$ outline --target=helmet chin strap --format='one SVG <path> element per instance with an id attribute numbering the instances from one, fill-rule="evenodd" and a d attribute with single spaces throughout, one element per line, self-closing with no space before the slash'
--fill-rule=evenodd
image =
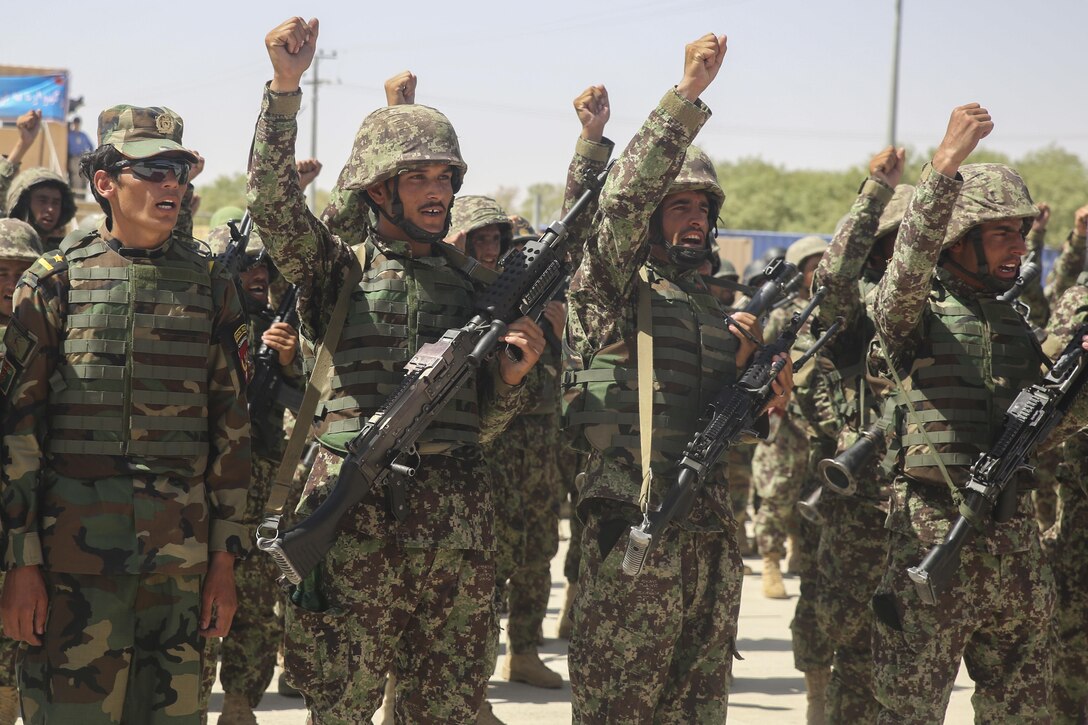
<path id="1" fill-rule="evenodd" d="M 975 254 L 977 271 L 973 272 L 968 270 L 947 256 L 945 264 L 956 269 L 962 274 L 978 282 L 988 291 L 998 293 L 1006 292 L 1015 284 L 1014 280 L 1001 280 L 991 274 L 981 238 L 976 238 L 971 241 L 972 250 Z"/>
<path id="2" fill-rule="evenodd" d="M 711 250 L 708 245 L 700 249 L 681 246 L 663 241 L 666 247 L 666 251 L 669 261 L 674 265 L 682 269 L 689 270 L 698 269 L 702 264 L 710 259 Z"/>
<path id="3" fill-rule="evenodd" d="M 431 232 L 419 226 L 405 218 L 403 204 L 399 196 L 399 177 L 393 177 L 391 199 L 392 215 L 386 214 L 383 208 L 379 205 L 375 205 L 379 213 L 391 223 L 402 230 L 415 242 L 432 244 L 440 242 L 445 238 L 449 231 L 452 219 L 451 212 L 453 201 L 447 208 L 443 228 L 440 232 Z"/>

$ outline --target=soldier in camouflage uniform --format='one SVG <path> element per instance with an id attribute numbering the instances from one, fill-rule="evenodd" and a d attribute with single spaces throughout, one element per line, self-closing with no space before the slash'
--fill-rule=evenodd
<path id="1" fill-rule="evenodd" d="M 1052 308 L 1057 305 L 1059 299 L 1066 290 L 1077 282 L 1078 276 L 1085 270 L 1085 250 L 1088 243 L 1088 204 L 1075 211 L 1073 227 L 1063 244 L 1061 253 L 1050 271 L 1044 291 L 1047 301 Z"/>
<path id="2" fill-rule="evenodd" d="M 825 386 L 812 400 L 814 411 L 809 417 L 827 436 L 838 437 L 837 455 L 849 449 L 865 429 L 881 416 L 880 392 L 871 390 L 865 375 L 865 359 L 874 330 L 865 301 L 883 273 L 914 187 L 898 184 L 904 168 L 904 151 L 888 147 L 870 160 L 870 173 L 817 269 L 813 284 L 828 290 L 816 314 L 825 327 L 841 316 L 844 327 L 813 363 Z M 853 472 L 857 488 L 851 495 L 841 495 L 825 483 L 818 507 L 823 520 L 817 554 L 819 577 L 816 618 L 833 643 L 834 653 L 826 709 L 828 723 L 874 723 L 880 708 L 872 692 L 871 613 L 869 602 L 883 572 L 886 533 L 883 527 L 891 481 L 879 465 L 885 446 L 877 445 L 870 460 Z"/>
<path id="3" fill-rule="evenodd" d="M 2 379 L 10 403 L 4 424 L 4 517 L 7 527 L 7 573 L 0 608 L 6 630 L 30 645 L 21 657 L 20 688 L 24 718 L 30 723 L 59 722 L 199 723 L 201 636 L 221 636 L 228 632 L 236 604 L 232 565 L 250 537 L 243 520 L 250 472 L 249 424 L 244 393 L 246 324 L 233 282 L 198 243 L 173 231 L 181 208 L 182 190 L 196 155 L 181 146 L 182 120 L 169 109 L 116 106 L 99 115 L 99 149 L 83 158 L 83 169 L 107 218 L 97 232 L 70 234 L 58 252 L 44 255 L 26 272 L 15 294 L 13 316 L 6 332 Z"/>
<path id="4" fill-rule="evenodd" d="M 221 641 L 209 638 L 205 649 L 202 700 L 206 703 L 215 679 L 217 661 L 222 658 L 220 677 L 225 695 L 219 725 L 256 725 L 254 711 L 271 682 L 283 633 L 282 617 L 277 617 L 275 607 L 281 592 L 277 582 L 280 572 L 270 556 L 254 555 L 239 563 L 235 572 L 239 605 L 229 635 Z M 239 276 L 249 327 L 249 351 L 255 355 L 263 342 L 276 352 L 277 369 L 284 384 L 299 391 L 303 386 L 298 350 L 297 331 L 287 322 L 275 321 L 276 308 L 272 307 L 270 298 L 271 278 L 275 274 L 258 233 L 252 232 L 246 249 L 247 265 Z M 252 417 L 252 475 L 245 516 L 246 523 L 256 527 L 263 518 L 274 478 L 285 449 L 284 415 L 285 405 L 276 399 L 266 406 L 261 420 Z M 222 255 L 231 239 L 230 228 L 225 225 L 212 228 L 207 241 L 215 254 Z M 240 220 L 242 212 L 237 208 L 228 219 Z"/>
<path id="5" fill-rule="evenodd" d="M 15 219 L 0 219 L 0 336 L 5 332 L 12 314 L 12 298 L 20 277 L 43 252 L 38 235 L 29 224 Z M 0 725 L 13 725 L 19 716 L 19 704 L 15 666 L 18 652 L 18 642 L 0 633 Z M 5 352 L 0 342 L 0 357 Z M 0 587 L 4 575 L 0 572 Z"/>
<path id="6" fill-rule="evenodd" d="M 17 135 L 15 143 L 7 156 L 0 155 L 0 216 L 7 217 L 9 208 L 6 202 L 11 185 L 20 168 L 22 160 L 36 138 L 41 128 L 41 110 L 31 110 L 18 117 L 16 124 Z"/>
<path id="7" fill-rule="evenodd" d="M 1088 552 L 1088 494 L 1085 483 L 1088 472 L 1088 431 L 1081 430 L 1061 447 L 1062 463 L 1058 468 L 1058 517 L 1055 525 L 1046 534 L 1044 545 L 1055 576 L 1057 593 L 1052 626 L 1051 655 L 1053 670 L 1050 705 L 1053 723 L 1077 725 L 1088 720 L 1088 686 L 1084 674 L 1088 667 L 1088 571 L 1083 564 Z M 1044 351 L 1052 358 L 1057 356 L 1078 327 L 1088 321 L 1088 272 L 1082 272 L 1074 285 L 1065 291 L 1054 307 Z"/>
<path id="8" fill-rule="evenodd" d="M 725 324 L 723 311 L 698 276 L 724 196 L 708 157 L 689 144 L 710 113 L 699 97 L 717 74 L 726 52 L 725 38 L 709 34 L 686 46 L 683 80 L 664 95 L 613 168 L 600 195 L 595 235 L 590 235 L 569 292 L 568 342 L 582 368 L 567 374 L 566 382 L 579 396 L 567 410 L 567 424 L 580 430 L 590 456 L 577 510 L 583 518 L 582 563 L 569 658 L 575 723 L 653 722 L 720 723 L 725 720 L 728 680 L 735 643 L 741 574 L 727 489 L 711 474 L 690 519 L 669 528 L 655 544 L 637 578 L 621 571 L 629 528 L 657 505 L 676 474 L 675 464 L 696 427 L 703 402 L 733 380 L 755 347 Z M 635 331 L 646 326 L 652 318 L 653 358 L 650 372 L 654 375 L 652 448 L 647 452 L 640 442 Z M 752 315 L 737 313 L 738 323 L 759 335 L 758 324 Z M 608 153 L 602 139 L 581 139 L 579 146 Z M 784 398 L 791 382 L 786 371 L 774 388 Z M 639 306 L 651 309 L 637 322 Z M 579 191 L 568 186 L 568 203 Z M 642 470 L 645 456 L 654 475 Z"/>
<path id="9" fill-rule="evenodd" d="M 873 601 L 874 690 L 881 705 L 880 723 L 934 723 L 942 720 L 962 656 L 975 682 L 974 707 L 978 722 L 1049 722 L 1047 627 L 1054 599 L 1054 576 L 1042 555 L 1028 494 L 1021 494 L 1017 514 L 965 545 L 953 582 L 936 606 L 924 604 L 907 574 L 931 546 L 943 540 L 956 516 L 969 465 L 991 446 L 1009 404 L 1020 389 L 1039 380 L 1044 356 L 1023 319 L 1011 305 L 994 298 L 1016 281 L 1020 259 L 1027 253 L 1024 236 L 1037 212 L 1018 173 L 1001 164 L 960 165 L 994 125 L 986 109 L 970 104 L 954 109 L 945 136 L 923 173 L 902 223 L 891 262 L 874 293 L 873 318 L 877 334 L 869 359 L 870 367 L 887 379 L 903 378 L 905 389 L 896 390 L 896 417 L 890 444 L 896 455 L 885 572 Z M 1068 412 L 1059 429 L 1066 432 L 1085 424 L 1083 404 Z"/>
<path id="10" fill-rule="evenodd" d="M 75 217 L 76 205 L 74 196 L 64 177 L 50 170 L 43 168 L 31 168 L 20 173 L 16 176 L 7 193 L 6 207 L 10 217 L 26 221 L 34 227 L 47 251 L 56 250 L 66 234 L 66 226 Z"/>
<path id="11" fill-rule="evenodd" d="M 494 564 L 490 481 L 479 447 L 502 431 L 523 404 L 521 383 L 544 347 L 543 333 L 525 317 L 511 323 L 503 340 L 522 351 L 520 362 L 498 354 L 496 363 L 482 369 L 417 442 L 421 458 L 415 477 L 398 483 L 406 506 L 394 514 L 385 490 L 373 490 L 341 521 L 339 535 L 323 562 L 300 584 L 286 618 L 286 663 L 291 682 L 304 693 L 312 719 L 322 723 L 360 722 L 377 710 L 388 672 L 396 674 L 396 719 L 469 723 L 477 715 L 495 659 Z M 325 498 L 338 476 L 347 443 L 403 379 L 403 365 L 419 346 L 468 321 L 474 312 L 474 280 L 450 263 L 458 252 L 441 241 L 448 229 L 450 204 L 466 169 L 453 128 L 439 111 L 415 104 L 382 107 L 363 120 L 350 158 L 338 179 L 341 209 L 354 218 L 369 217 L 351 209 L 366 203 L 376 223 L 365 231 L 365 247 L 352 249 L 307 211 L 293 162 L 301 76 L 314 58 L 318 22 L 291 18 L 265 36 L 274 74 L 263 101 L 250 160 L 249 209 L 278 270 L 299 287 L 301 330 L 308 340 L 323 341 L 330 313 L 341 293 L 352 295 L 342 337 L 332 356 L 331 390 L 319 438 L 321 444 L 298 514 L 309 515 Z M 363 252 L 367 255 L 362 280 L 354 289 L 342 291 Z"/>

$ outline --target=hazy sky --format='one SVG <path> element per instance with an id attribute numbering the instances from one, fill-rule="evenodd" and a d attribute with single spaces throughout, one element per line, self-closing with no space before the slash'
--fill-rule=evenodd
<path id="1" fill-rule="evenodd" d="M 330 188 L 347 154 L 361 118 L 384 102 L 383 80 L 407 68 L 419 76 L 417 101 L 442 109 L 456 126 L 469 168 L 463 193 L 489 193 L 498 187 L 562 181 L 579 128 L 570 102 L 587 84 L 604 83 L 609 89 L 613 116 L 606 133 L 621 148 L 667 88 L 681 79 L 683 44 L 709 31 L 729 35 L 726 64 L 703 98 L 714 114 L 696 141 L 716 159 L 758 157 L 793 168 L 839 168 L 864 161 L 887 142 L 893 30 L 894 0 L 555 0 L 544 2 L 377 2 L 245 3 L 192 0 L 187 3 L 123 5 L 99 12 L 87 3 L 8 3 L 0 63 L 60 67 L 71 71 L 73 94 L 85 96 L 84 126 L 93 135 L 97 111 L 114 104 L 167 105 L 184 116 L 186 144 L 207 157 L 207 177 L 244 170 L 263 83 L 272 76 L 262 37 L 292 13 L 322 20 L 318 49 L 338 55 L 321 63 L 321 76 L 333 83 L 320 87 L 318 156 L 326 164 L 318 185 Z M 1011 0 L 904 0 L 898 142 L 921 150 L 939 143 L 952 106 L 975 100 L 990 108 L 996 127 L 984 146 L 1015 155 L 1055 143 L 1088 159 L 1088 129 L 1085 125 L 1088 22 L 1088 1 L 1070 0 L 1029 3 Z M 309 156 L 312 90 L 305 85 L 298 154 Z"/>

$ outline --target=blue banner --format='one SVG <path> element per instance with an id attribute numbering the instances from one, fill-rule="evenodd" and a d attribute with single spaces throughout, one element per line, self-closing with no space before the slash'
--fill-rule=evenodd
<path id="1" fill-rule="evenodd" d="M 41 109 L 43 119 L 65 121 L 67 116 L 67 92 L 68 80 L 67 73 L 43 76 L 0 76 L 0 118 L 12 120 L 30 110 Z"/>

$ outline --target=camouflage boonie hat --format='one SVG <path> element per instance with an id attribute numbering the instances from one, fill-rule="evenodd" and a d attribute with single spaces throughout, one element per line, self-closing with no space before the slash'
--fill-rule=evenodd
<path id="1" fill-rule="evenodd" d="M 389 179 L 411 168 L 435 164 L 447 164 L 454 167 L 453 190 L 458 192 L 468 167 L 462 158 L 456 133 L 448 118 L 436 109 L 416 104 L 381 107 L 364 118 L 357 133 L 349 159 L 343 168 L 337 182 L 337 187 L 343 190 L 363 190 L 372 185 Z"/>
<path id="2" fill-rule="evenodd" d="M 947 249 L 955 244 L 972 228 L 986 222 L 1015 218 L 1024 219 L 1025 233 L 1038 213 L 1022 177 L 1014 170 L 1003 164 L 986 163 L 962 165 L 958 171 L 964 180 L 950 218 L 942 247 Z"/>
<path id="3" fill-rule="evenodd" d="M 528 237 L 537 238 L 539 235 L 530 223 L 523 217 L 519 215 L 511 215 L 508 217 L 512 227 L 512 233 L 514 237 Z"/>
<path id="4" fill-rule="evenodd" d="M 827 249 L 828 243 L 823 237 L 816 235 L 809 235 L 798 239 L 788 247 L 785 257 L 786 261 L 800 268 L 804 260 L 811 256 L 824 253 Z"/>
<path id="5" fill-rule="evenodd" d="M 8 191 L 6 205 L 9 217 L 29 221 L 30 203 L 30 191 L 35 187 L 41 185 L 49 185 L 58 187 L 61 193 L 61 208 L 55 229 L 60 230 L 74 218 L 77 209 L 74 196 L 65 178 L 47 168 L 38 167 L 25 170 L 16 176 Z"/>
<path id="6" fill-rule="evenodd" d="M 166 107 L 137 107 L 129 105 L 118 105 L 100 112 L 98 123 L 98 136 L 99 146 L 111 145 L 125 157 L 131 159 L 141 159 L 169 153 L 177 153 L 188 158 L 192 164 L 198 161 L 196 154 L 181 144 L 184 125 L 181 117 Z"/>
<path id="7" fill-rule="evenodd" d="M 666 195 L 687 191 L 705 191 L 708 195 L 711 207 L 709 216 L 711 228 L 715 227 L 720 212 L 725 200 L 725 193 L 719 183 L 713 163 L 707 155 L 700 149 L 692 145 L 687 148 L 683 164 L 679 172 L 668 188 Z"/>
<path id="8" fill-rule="evenodd" d="M 914 191 L 914 186 L 907 184 L 900 184 L 896 188 L 892 197 L 885 207 L 880 217 L 874 238 L 879 238 L 897 229 L 901 224 Z"/>
<path id="9" fill-rule="evenodd" d="M 27 223 L 16 219 L 0 219 L 0 259 L 25 261 L 31 263 L 37 260 L 44 252 L 41 245 L 40 239 L 34 228 Z"/>
<path id="10" fill-rule="evenodd" d="M 231 239 L 230 227 L 225 223 L 210 230 L 207 237 L 206 242 L 214 255 L 218 256 L 224 253 Z M 246 256 L 254 258 L 264 255 L 266 250 L 258 233 L 255 228 L 251 232 L 246 249 Z"/>

